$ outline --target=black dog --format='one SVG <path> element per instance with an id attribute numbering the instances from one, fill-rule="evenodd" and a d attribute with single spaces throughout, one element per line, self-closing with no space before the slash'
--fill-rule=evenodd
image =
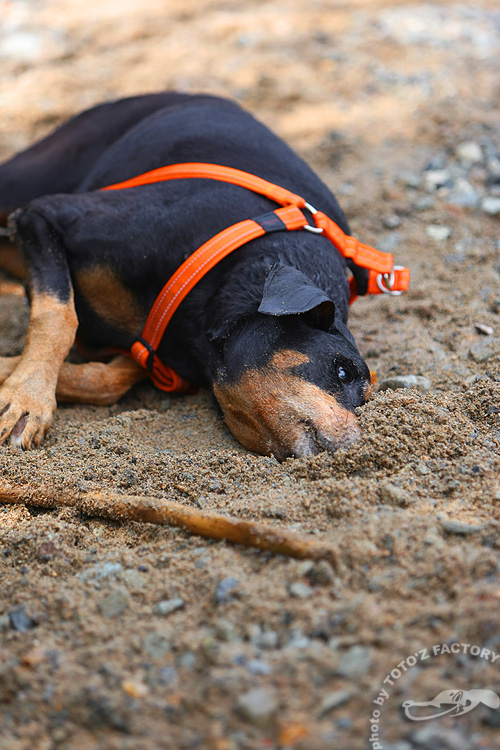
<path id="1" fill-rule="evenodd" d="M 277 207 L 268 198 L 232 184 L 206 179 L 183 179 L 114 191 L 99 189 L 160 167 L 185 162 L 208 162 L 241 169 L 296 192 L 348 232 L 347 222 L 333 195 L 307 165 L 276 136 L 235 104 L 220 98 L 169 93 L 136 97 L 102 105 L 77 116 L 43 140 L 0 167 L 0 218 L 9 228 L 24 257 L 32 317 L 23 356 L 0 361 L 0 443 L 8 439 L 26 448 L 39 444 L 49 426 L 58 400 L 110 405 L 147 373 L 129 358 L 118 354 L 111 361 L 74 365 L 64 362 L 77 334 L 86 351 L 127 350 L 141 334 L 148 312 L 167 279 L 194 250 L 223 229 L 237 222 L 268 213 Z M 211 384 L 231 432 L 248 449 L 278 457 L 301 456 L 346 445 L 360 435 L 353 409 L 362 404 L 370 382 L 369 372 L 346 325 L 349 295 L 345 261 L 327 238 L 304 230 L 266 233 L 230 254 L 203 278 L 180 305 L 157 350 L 158 357 L 191 383 Z M 366 287 L 367 272 L 351 264 L 359 288 Z M 4 247 L 4 267 L 13 261 Z"/>

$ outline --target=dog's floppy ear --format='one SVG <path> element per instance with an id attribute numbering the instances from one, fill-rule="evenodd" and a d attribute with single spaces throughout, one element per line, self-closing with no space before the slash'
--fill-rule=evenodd
<path id="1" fill-rule="evenodd" d="M 307 313 L 312 323 L 327 331 L 334 321 L 335 306 L 331 299 L 305 275 L 293 267 L 276 262 L 272 267 L 266 280 L 260 305 L 258 311 L 263 314 L 275 316 L 294 315 Z"/>

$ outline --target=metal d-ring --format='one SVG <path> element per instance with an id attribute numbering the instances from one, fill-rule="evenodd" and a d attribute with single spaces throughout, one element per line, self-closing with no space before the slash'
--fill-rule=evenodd
<path id="1" fill-rule="evenodd" d="M 312 226 L 307 224 L 302 228 L 313 233 L 319 234 L 323 233 L 323 228 L 321 227 Z M 311 205 L 307 202 L 305 202 L 304 206 L 313 216 L 318 213 L 316 209 Z"/>
<path id="2" fill-rule="evenodd" d="M 399 296 L 403 293 L 397 290 L 393 290 L 395 279 L 395 271 L 405 269 L 401 266 L 394 265 L 390 273 L 379 273 L 376 279 L 377 286 L 382 293 L 391 295 L 392 296 Z"/>

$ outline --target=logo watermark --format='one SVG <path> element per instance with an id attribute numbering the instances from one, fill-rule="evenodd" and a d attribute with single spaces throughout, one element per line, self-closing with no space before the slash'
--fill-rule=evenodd
<path id="1" fill-rule="evenodd" d="M 403 675 L 418 664 L 443 654 L 454 655 L 462 654 L 486 660 L 492 664 L 498 663 L 500 667 L 500 653 L 472 644 L 455 642 L 450 644 L 444 643 L 421 649 L 408 656 L 394 667 L 383 680 L 378 694 L 373 701 L 375 707 L 370 718 L 370 733 L 369 742 L 372 750 L 383 750 L 381 735 L 382 712 L 392 693 L 392 689 Z M 427 700 L 406 699 L 401 705 L 408 721 L 426 721 L 445 716 L 457 717 L 470 712 L 481 704 L 493 709 L 500 709 L 500 696 L 492 690 L 486 688 L 465 690 L 452 688 L 441 692 Z"/>

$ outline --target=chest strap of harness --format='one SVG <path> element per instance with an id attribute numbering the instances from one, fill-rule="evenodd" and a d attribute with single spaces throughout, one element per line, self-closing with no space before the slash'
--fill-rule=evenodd
<path id="1" fill-rule="evenodd" d="M 279 204 L 280 208 L 258 217 L 233 224 L 210 239 L 189 256 L 165 284 L 149 313 L 141 337 L 132 345 L 129 356 L 146 369 L 156 386 L 167 392 L 183 392 L 196 390 L 171 368 L 160 360 L 156 352 L 170 320 L 182 301 L 204 275 L 234 250 L 264 234 L 276 231 L 306 230 L 326 236 L 343 256 L 369 271 L 367 294 L 385 293 L 395 295 L 409 288 L 410 269 L 395 265 L 392 254 L 379 251 L 344 233 L 340 227 L 325 214 L 317 210 L 298 195 L 249 173 L 232 168 L 208 163 L 184 163 L 171 165 L 150 171 L 126 181 L 107 186 L 102 190 L 119 190 L 176 179 L 205 178 L 234 184 L 265 196 Z M 357 298 L 356 281 L 350 278 L 350 304 Z M 312 215 L 315 226 L 311 225 L 303 209 Z"/>

